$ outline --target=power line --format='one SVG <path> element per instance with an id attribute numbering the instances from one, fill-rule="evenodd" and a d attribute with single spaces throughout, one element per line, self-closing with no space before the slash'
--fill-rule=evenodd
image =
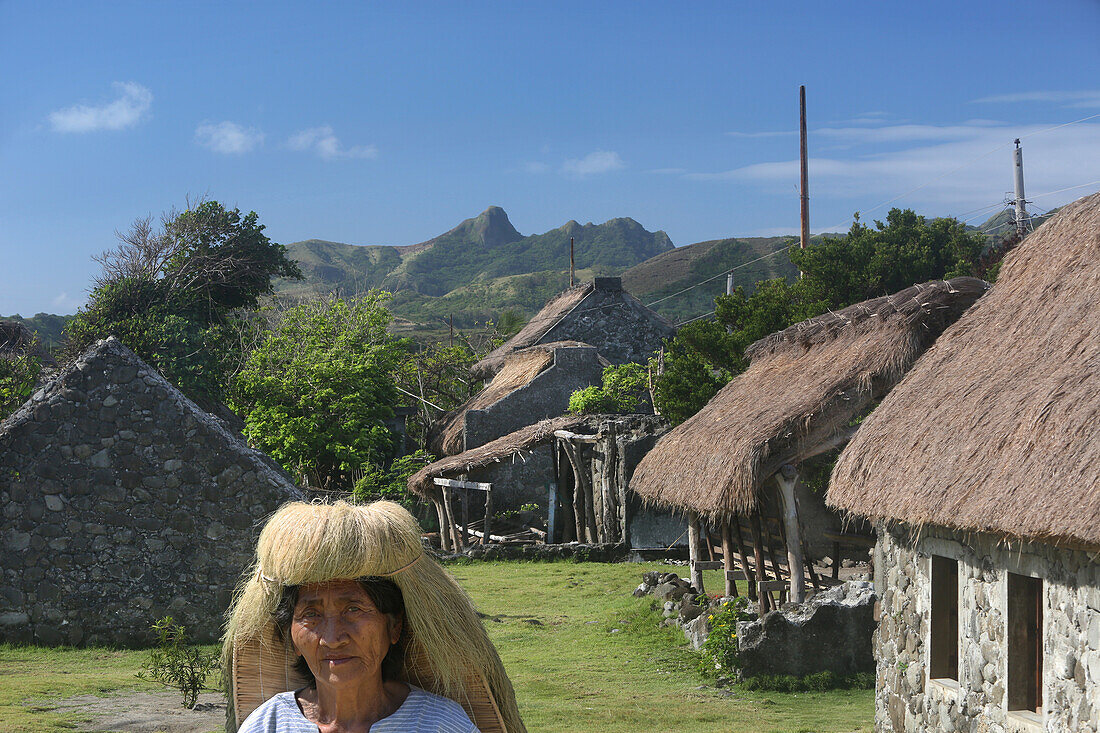
<path id="1" fill-rule="evenodd" d="M 773 256 L 778 253 L 787 251 L 788 245 L 762 256 L 727 269 L 714 276 L 708 278 L 676 292 L 645 304 L 647 308 L 650 307 L 707 283 L 724 276 L 733 271 L 768 258 Z"/>

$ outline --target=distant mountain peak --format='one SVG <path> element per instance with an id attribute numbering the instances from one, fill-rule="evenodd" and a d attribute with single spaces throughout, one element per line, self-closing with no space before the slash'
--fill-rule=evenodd
<path id="1" fill-rule="evenodd" d="M 464 221 L 457 229 L 467 228 L 487 247 L 495 247 L 522 239 L 524 237 L 512 225 L 505 211 L 500 206 L 489 206 L 486 210 L 473 219 Z"/>

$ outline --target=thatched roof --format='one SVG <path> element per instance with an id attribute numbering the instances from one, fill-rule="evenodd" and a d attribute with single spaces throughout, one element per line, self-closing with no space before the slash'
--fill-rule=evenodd
<path id="1" fill-rule="evenodd" d="M 988 288 L 986 282 L 973 278 L 958 278 L 947 282 L 937 281 L 911 287 L 891 296 L 874 299 L 797 324 L 756 343 L 747 351 L 752 360 L 750 368 L 721 390 L 701 411 L 665 435 L 640 463 L 629 484 L 647 502 L 716 516 L 748 511 L 755 507 L 758 487 L 785 463 L 797 463 L 847 434 L 851 421 L 898 382 L 927 346 Z"/>
<path id="2" fill-rule="evenodd" d="M 431 441 L 431 447 L 436 452 L 451 456 L 464 450 L 464 434 L 465 414 L 471 410 L 486 409 L 513 392 L 526 386 L 553 364 L 555 349 L 573 347 L 592 348 L 586 344 L 574 341 L 563 341 L 536 345 L 505 355 L 501 358 L 502 366 L 488 385 L 458 408 L 442 417 Z M 596 357 L 604 367 L 610 363 L 601 357 Z"/>
<path id="3" fill-rule="evenodd" d="M 550 299 L 544 306 L 522 329 L 506 342 L 471 367 L 471 374 L 477 379 L 486 379 L 501 369 L 507 356 L 514 352 L 536 344 L 576 306 L 594 290 L 594 282 L 589 282 L 567 290 Z"/>
<path id="4" fill-rule="evenodd" d="M 921 525 L 927 523 L 963 530 L 989 532 L 1059 544 L 1100 546 L 1100 193 L 1066 206 L 1007 256 L 993 290 L 953 326 L 865 422 L 836 465 L 827 499 L 832 505 L 860 515 Z"/>
<path id="5" fill-rule="evenodd" d="M 572 430 L 585 423 L 585 416 L 566 415 L 536 423 L 468 451 L 441 459 L 425 467 L 411 477 L 408 482 L 409 491 L 427 497 L 431 496 L 434 477 L 453 477 L 506 459 L 550 437 L 557 430 Z"/>
<path id="6" fill-rule="evenodd" d="M 36 334 L 21 322 L 13 320 L 0 320 L 0 357 L 16 358 L 25 354 L 29 354 L 48 366 L 56 366 L 56 362 L 36 338 Z"/>

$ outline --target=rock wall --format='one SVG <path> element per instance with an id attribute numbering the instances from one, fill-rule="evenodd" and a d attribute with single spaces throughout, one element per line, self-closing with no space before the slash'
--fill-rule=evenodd
<path id="1" fill-rule="evenodd" d="M 1038 543 L 1003 543 L 990 535 L 958 533 L 926 525 L 918 533 L 903 527 L 880 527 L 875 554 L 875 575 L 881 599 L 881 614 L 874 641 L 877 666 L 876 729 L 882 731 L 958 730 L 997 733 L 1021 730 L 1100 731 L 1100 563 L 1094 555 Z M 1007 711 L 1006 678 L 1007 573 L 1043 578 L 1043 710 L 1039 724 Z M 930 570 L 932 554 L 955 559 L 959 562 L 959 679 L 955 685 L 929 680 L 927 667 L 930 638 Z"/>
<path id="2" fill-rule="evenodd" d="M 148 626 L 156 619 L 171 614 L 204 643 L 220 637 L 223 615 L 242 572 L 251 564 L 259 524 L 283 502 L 302 496 L 276 465 L 199 408 L 114 338 L 100 342 L 0 425 L 0 641 L 45 644 L 144 644 L 152 639 Z"/>
<path id="3" fill-rule="evenodd" d="M 595 346 L 599 353 L 614 364 L 633 362 L 644 364 L 662 346 L 664 339 L 675 336 L 675 328 L 624 290 L 619 277 L 595 278 L 593 290 L 564 317 L 542 336 L 541 343 L 565 340 L 576 340 Z"/>

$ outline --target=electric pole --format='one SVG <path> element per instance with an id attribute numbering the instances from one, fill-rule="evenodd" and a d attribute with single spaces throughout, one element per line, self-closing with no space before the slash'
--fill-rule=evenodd
<path id="1" fill-rule="evenodd" d="M 800 88 L 800 156 L 801 188 L 800 194 L 801 206 L 801 232 L 800 245 L 801 249 L 805 249 L 809 241 L 809 206 L 808 183 L 806 115 L 805 87 L 803 84 Z"/>
<path id="2" fill-rule="evenodd" d="M 1028 222 L 1028 218 L 1025 207 L 1026 203 L 1024 189 L 1022 154 L 1020 139 L 1016 138 L 1015 143 L 1015 148 L 1013 152 L 1014 160 L 1015 194 L 1015 219 L 1017 236 L 1022 239 L 1025 234 Z"/>

